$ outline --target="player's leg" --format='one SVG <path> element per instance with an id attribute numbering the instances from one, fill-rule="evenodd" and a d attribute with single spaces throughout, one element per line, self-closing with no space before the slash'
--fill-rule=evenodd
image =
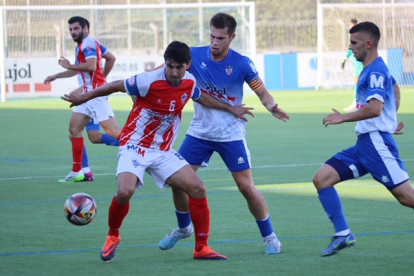
<path id="1" fill-rule="evenodd" d="M 95 122 L 95 120 L 91 120 L 91 122 L 86 126 L 86 130 L 88 134 L 88 137 L 91 142 L 95 144 L 105 144 L 109 146 L 119 146 L 119 142 L 116 138 L 112 137 L 106 133 L 101 133 L 101 128 L 99 122 Z"/>
<path id="2" fill-rule="evenodd" d="M 193 232 L 193 228 L 191 224 L 191 219 L 189 207 L 189 199 L 187 193 L 180 188 L 172 187 L 172 192 L 176 218 L 178 223 L 178 228 L 174 229 L 171 233 L 165 236 L 159 243 L 159 248 L 163 250 L 168 250 L 175 246 L 176 243 L 182 239 L 189 237 Z M 201 164 L 204 160 L 209 158 L 213 152 L 213 150 L 203 143 L 203 140 L 197 139 L 187 134 L 179 150 L 179 152 L 184 159 L 191 164 Z M 200 165 L 191 165 L 194 171 L 198 169 Z"/>
<path id="3" fill-rule="evenodd" d="M 90 119 L 87 115 L 83 113 L 77 112 L 76 107 L 72 113 L 69 125 L 69 137 L 71 141 L 72 147 L 72 153 L 73 163 L 71 172 L 63 179 L 59 180 L 59 182 L 64 183 L 72 183 L 77 181 L 81 181 L 84 179 L 84 175 L 82 171 L 82 162 L 84 146 L 84 139 L 82 135 L 82 131 Z"/>
<path id="4" fill-rule="evenodd" d="M 109 231 L 101 252 L 101 259 L 104 261 L 109 261 L 113 259 L 117 247 L 121 240 L 120 235 L 120 229 L 123 222 L 129 211 L 130 206 L 129 202 L 137 187 L 143 183 L 143 177 L 146 167 L 142 166 L 135 166 L 130 162 L 131 158 L 137 159 L 137 153 L 124 149 L 120 149 L 119 154 L 119 158 L 117 172 L 117 190 L 116 194 L 113 198 L 109 208 L 108 221 Z"/>
<path id="5" fill-rule="evenodd" d="M 265 254 L 277 254 L 281 252 L 282 246 L 274 230 L 265 199 L 260 191 L 256 187 L 251 173 L 250 152 L 248 148 L 246 140 L 242 138 L 242 140 L 227 142 L 212 142 L 214 150 L 218 152 L 229 170 L 230 170 L 239 190 L 246 200 L 249 210 L 255 219 L 264 242 L 265 250 Z"/>
<path id="6" fill-rule="evenodd" d="M 210 213 L 206 193 L 206 189 L 205 185 L 190 166 L 188 164 L 183 166 L 165 180 L 165 183 L 171 186 L 184 191 L 189 195 L 189 206 L 191 217 L 194 227 L 196 243 L 193 255 L 193 259 L 222 260 L 227 260 L 225 256 L 218 253 L 208 246 L 208 241 L 210 230 Z M 177 160 L 178 158 L 172 149 L 170 155 L 166 159 L 163 166 L 158 166 L 160 172 L 150 171 L 157 183 L 157 175 L 169 175 L 168 167 L 176 168 L 187 162 L 181 157 L 181 160 Z"/>
<path id="7" fill-rule="evenodd" d="M 333 224 L 335 230 L 335 234 L 327 248 L 321 253 L 321 256 L 329 256 L 337 253 L 344 248 L 353 246 L 355 244 L 356 240 L 349 227 L 343 209 L 341 200 L 334 186 L 336 184 L 342 181 L 359 177 L 367 173 L 360 164 L 356 161 L 355 150 L 354 148 L 350 148 L 339 153 L 327 161 L 318 171 L 313 178 L 313 182 L 318 192 L 319 199 L 328 217 Z"/>
<path id="8" fill-rule="evenodd" d="M 409 208 L 414 208 L 414 190 L 410 182 L 411 181 L 405 181 L 404 183 L 400 185 L 396 188 L 391 190 L 391 192 L 396 199 L 404 206 L 411 207 Z"/>
<path id="9" fill-rule="evenodd" d="M 121 129 L 117 124 L 115 117 L 109 117 L 107 120 L 99 121 L 100 124 L 106 133 L 106 134 L 115 139 L 119 139 L 118 138 L 121 132 Z"/>

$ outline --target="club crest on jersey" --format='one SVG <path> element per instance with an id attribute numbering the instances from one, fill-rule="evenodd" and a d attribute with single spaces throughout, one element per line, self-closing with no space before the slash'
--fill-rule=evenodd
<path id="1" fill-rule="evenodd" d="M 207 69 L 207 67 L 206 63 L 202 62 L 201 63 L 201 64 L 200 68 L 203 69 Z"/>
<path id="2" fill-rule="evenodd" d="M 183 94 L 181 97 L 181 102 L 184 103 L 185 103 L 188 97 L 188 95 L 187 94 Z"/>
<path id="3" fill-rule="evenodd" d="M 231 74 L 233 70 L 233 66 L 227 65 L 225 66 L 225 70 L 228 76 L 229 75 Z"/>
<path id="4" fill-rule="evenodd" d="M 134 86 L 135 84 L 135 76 L 133 76 L 129 78 L 128 81 L 127 81 L 130 86 Z"/>

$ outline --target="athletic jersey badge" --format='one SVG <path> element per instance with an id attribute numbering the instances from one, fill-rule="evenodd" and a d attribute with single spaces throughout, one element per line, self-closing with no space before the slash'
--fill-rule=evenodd
<path id="1" fill-rule="evenodd" d="M 225 66 L 225 70 L 228 76 L 229 75 L 231 74 L 233 70 L 233 66 L 227 65 Z"/>

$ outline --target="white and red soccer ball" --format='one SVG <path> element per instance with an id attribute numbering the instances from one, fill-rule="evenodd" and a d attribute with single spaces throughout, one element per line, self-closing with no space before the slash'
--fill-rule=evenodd
<path id="1" fill-rule="evenodd" d="M 89 195 L 85 193 L 77 193 L 70 196 L 66 201 L 64 205 L 64 210 L 65 216 L 69 222 L 75 225 L 80 225 L 78 226 L 86 225 L 92 222 L 95 217 L 97 213 L 97 206 L 95 200 Z"/>

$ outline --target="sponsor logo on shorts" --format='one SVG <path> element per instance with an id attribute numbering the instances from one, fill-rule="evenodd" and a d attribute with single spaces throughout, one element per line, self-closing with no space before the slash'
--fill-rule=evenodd
<path id="1" fill-rule="evenodd" d="M 238 164 L 244 164 L 245 162 L 245 161 L 243 157 L 239 157 L 238 160 Z"/>
<path id="2" fill-rule="evenodd" d="M 390 181 L 388 177 L 385 175 L 384 174 L 381 178 L 381 181 L 384 183 L 388 183 Z"/>

